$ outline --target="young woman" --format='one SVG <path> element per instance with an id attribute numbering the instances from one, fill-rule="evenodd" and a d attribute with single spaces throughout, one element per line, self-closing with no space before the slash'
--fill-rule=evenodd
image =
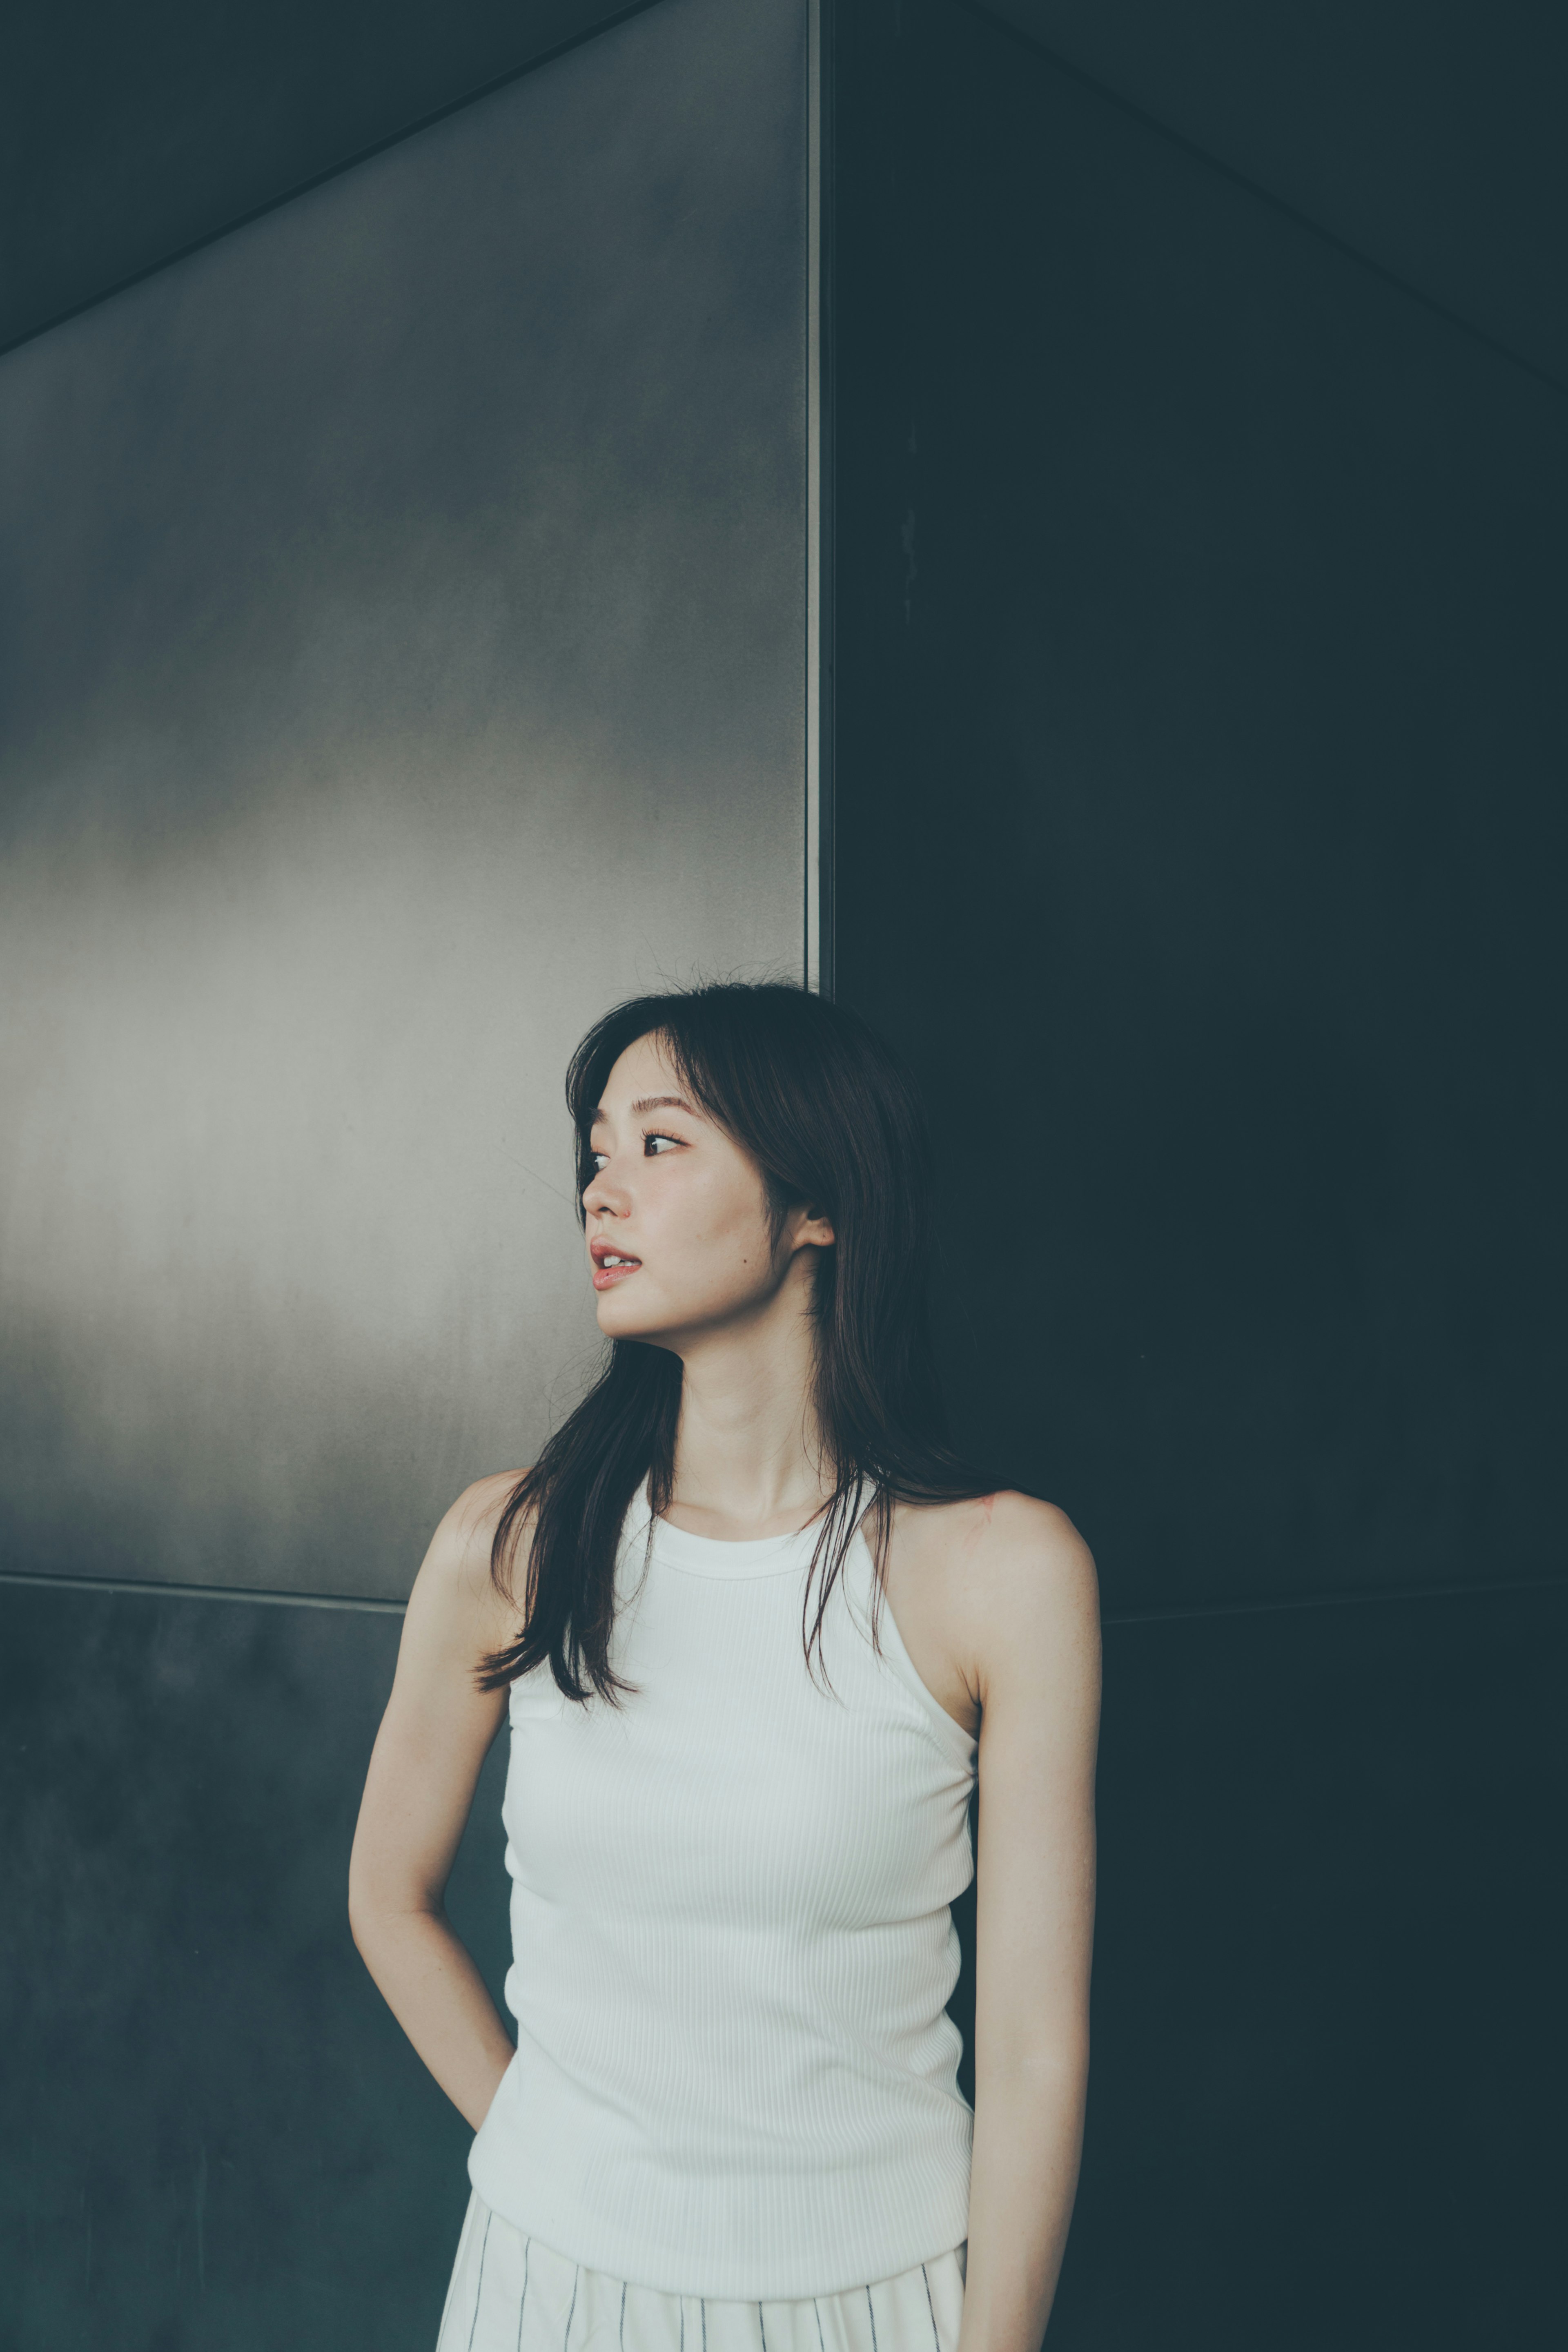
<path id="1" fill-rule="evenodd" d="M 479 1481 L 442 1520 L 416 1580 L 353 1846 L 350 1911 L 359 1949 L 423 2060 L 478 2134 L 439 2351 L 1038 2352 L 1055 2285 L 1077 2179 L 1087 2066 L 1099 1641 L 1093 1562 L 1061 1512 L 967 1470 L 946 1448 L 923 1297 L 930 1218 L 923 1122 L 886 1050 L 851 1014 L 800 989 L 715 986 L 623 1004 L 590 1032 L 569 1072 L 587 1258 L 609 1364 L 531 1470 Z M 481 1763 L 505 1710 L 512 1742 L 504 1811 L 512 1887 L 514 2045 L 442 1904 Z M 946 2012 L 959 1963 L 949 1905 L 977 1875 L 968 1819 L 978 1769 L 975 2105 L 956 2087 L 961 2037 Z M 994 1166 L 995 1279 L 1040 1239 L 1001 1123 L 974 1142 Z"/>

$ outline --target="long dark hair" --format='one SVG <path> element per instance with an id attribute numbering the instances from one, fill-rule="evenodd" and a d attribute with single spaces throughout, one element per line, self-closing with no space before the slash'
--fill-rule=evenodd
<path id="1" fill-rule="evenodd" d="M 919 1101 L 885 1045 L 851 1012 L 798 986 L 726 982 L 629 1000 L 605 1014 L 580 1042 L 569 1068 L 565 1092 L 577 1139 L 579 1210 L 594 1171 L 589 1147 L 591 1124 L 613 1064 L 630 1045 L 654 1034 L 699 1104 L 759 1165 L 777 1242 L 789 1207 L 806 1202 L 832 1223 L 836 1244 L 814 1254 L 814 1411 L 833 1485 L 810 1567 L 801 1622 L 809 1668 L 830 1593 L 862 1517 L 862 1499 L 876 1571 L 871 1631 L 875 1641 L 894 1501 L 950 1501 L 990 1494 L 997 1485 L 950 1450 L 925 1307 L 932 1223 L 929 1149 Z M 559 1688 L 573 1701 L 632 1689 L 608 1664 L 615 1607 L 615 1566 L 625 1515 L 646 1478 L 655 1517 L 671 1502 L 683 1373 L 680 1358 L 659 1345 L 616 1339 L 597 1381 L 514 1487 L 495 1529 L 490 1565 L 497 1590 L 516 1606 L 513 1576 L 522 1519 L 533 1511 L 520 1637 L 483 1660 L 480 1687 L 496 1690 L 549 1659 Z M 815 1624 L 805 1623 L 821 1569 Z"/>

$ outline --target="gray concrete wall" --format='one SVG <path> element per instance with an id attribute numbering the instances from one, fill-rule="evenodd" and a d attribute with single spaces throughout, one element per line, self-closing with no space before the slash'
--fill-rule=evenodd
<path id="1" fill-rule="evenodd" d="M 0 361 L 4 1066 L 0 1505 L 5 1569 L 382 1595 L 405 1591 L 434 1518 L 474 1475 L 525 1461 L 594 1362 L 559 1079 L 576 1036 L 616 996 L 703 971 L 800 974 L 804 827 L 805 17 L 801 0 L 668 0 Z"/>

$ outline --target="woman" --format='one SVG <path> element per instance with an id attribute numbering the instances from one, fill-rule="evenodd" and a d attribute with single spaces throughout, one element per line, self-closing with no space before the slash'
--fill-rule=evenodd
<path id="1" fill-rule="evenodd" d="M 919 1111 L 886 1052 L 852 1014 L 800 989 L 716 985 L 623 1004 L 589 1033 L 568 1074 L 587 1256 L 609 1365 L 530 1471 L 480 1480 L 442 1520 L 416 1580 L 353 1846 L 350 1910 L 358 1948 L 423 2060 L 478 2134 L 439 2352 L 583 2352 L 591 2341 L 643 2351 L 815 2352 L 1037 2352 L 1056 2283 L 1077 2178 L 1087 2063 L 1099 1646 L 1093 1562 L 1061 1512 L 971 1472 L 946 1449 L 923 1299 L 930 1187 Z M 506 1707 L 512 1748 L 504 1812 L 512 1893 L 514 2045 L 441 1903 L 482 1761 Z M 946 2012 L 959 1963 L 949 1905 L 977 1874 L 968 1816 L 979 1780 L 975 2106 L 956 2088 L 960 2035 Z M 996 1163 L 997 1276 L 1040 1241 L 1002 1126 L 975 1142 Z"/>

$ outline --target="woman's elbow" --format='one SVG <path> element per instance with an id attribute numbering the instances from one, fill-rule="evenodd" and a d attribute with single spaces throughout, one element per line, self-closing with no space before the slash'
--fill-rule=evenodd
<path id="1" fill-rule="evenodd" d="M 441 1909 L 439 1898 L 433 1900 L 426 1889 L 408 1882 L 401 1874 L 394 1877 L 374 1868 L 368 1861 L 357 1855 L 350 1863 L 347 1905 L 350 1935 L 362 1958 L 371 1962 L 373 1951 L 383 1950 L 401 1930 Z"/>
<path id="2" fill-rule="evenodd" d="M 368 1959 L 370 1946 L 375 1941 L 376 1923 L 379 1916 L 376 1905 L 361 1880 L 350 1870 L 347 1895 L 348 1920 L 352 1939 L 361 1957 Z"/>
<path id="3" fill-rule="evenodd" d="M 990 2083 L 998 2091 L 1011 2090 L 1025 2097 L 1080 2098 L 1089 2070 L 1089 2032 L 1086 2019 L 1046 2036 L 1036 2035 L 1009 2039 L 1002 2046 L 977 2052 L 977 2078 Z"/>

